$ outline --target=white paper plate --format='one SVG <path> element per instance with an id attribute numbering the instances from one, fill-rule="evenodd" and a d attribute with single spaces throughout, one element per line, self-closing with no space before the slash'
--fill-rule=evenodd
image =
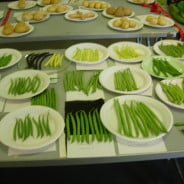
<path id="1" fill-rule="evenodd" d="M 143 4 L 139 2 L 135 2 L 134 0 L 128 0 L 128 2 L 135 4 Z M 146 4 L 150 4 L 154 2 L 156 0 L 147 0 Z"/>
<path id="2" fill-rule="evenodd" d="M 72 21 L 79 22 L 84 22 L 93 20 L 97 18 L 98 16 L 98 14 L 96 12 L 88 10 L 80 9 L 74 9 L 76 10 L 72 10 L 68 12 L 64 15 L 65 19 Z M 83 13 L 92 13 L 95 15 L 92 17 L 86 18 L 82 20 L 83 19 L 74 18 L 70 18 L 69 15 L 74 14 L 77 12 L 78 11 L 79 11 Z"/>
<path id="3" fill-rule="evenodd" d="M 112 15 L 106 13 L 106 9 L 102 11 L 102 15 L 108 18 L 118 18 L 116 16 Z M 132 14 L 128 16 L 121 16 L 124 17 L 133 17 L 135 14 L 134 10 L 133 12 L 132 10 Z"/>
<path id="4" fill-rule="evenodd" d="M 164 45 L 177 45 L 179 43 L 183 44 L 184 43 L 178 40 L 162 40 L 157 42 L 153 45 L 153 50 L 159 55 L 168 56 L 166 54 L 159 49 L 159 45 L 163 44 Z M 177 59 L 184 60 L 184 54 L 181 58 L 177 58 Z"/>
<path id="5" fill-rule="evenodd" d="M 114 67 L 110 67 L 104 70 L 100 73 L 99 80 L 103 87 L 110 91 L 121 94 L 139 94 L 143 92 L 149 88 L 152 83 L 152 80 L 149 74 L 146 72 L 140 69 L 136 68 L 130 68 L 131 71 L 133 75 L 137 85 L 138 89 L 133 91 L 124 91 L 116 90 L 114 84 L 114 73 L 120 71 L 122 71 L 130 67 L 118 66 L 112 66 Z"/>
<path id="6" fill-rule="evenodd" d="M 7 99 L 26 99 L 34 96 L 39 94 L 45 90 L 49 85 L 50 81 L 49 77 L 45 72 L 37 70 L 23 70 L 21 71 L 17 71 L 6 76 L 0 81 L 0 96 Z M 11 79 L 14 79 L 18 77 L 28 77 L 28 76 L 32 77 L 37 75 L 41 80 L 41 83 L 39 88 L 38 89 L 36 93 L 27 93 L 20 95 L 16 95 L 16 96 L 9 94 L 8 93 L 9 88 L 11 83 Z"/>
<path id="7" fill-rule="evenodd" d="M 125 143 L 131 145 L 151 144 L 160 141 L 162 137 L 166 135 L 166 133 L 163 133 L 157 136 L 152 135 L 152 136 L 146 138 L 142 137 L 138 138 L 131 138 L 123 135 L 119 133 L 118 128 L 118 122 L 117 117 L 114 106 L 114 99 L 118 99 L 120 103 L 120 104 L 126 102 L 133 100 L 137 101 L 142 102 L 149 106 L 151 109 L 159 118 L 164 124 L 169 133 L 173 125 L 173 117 L 172 113 L 167 106 L 157 100 L 154 99 L 150 97 L 148 97 L 137 95 L 124 95 L 122 96 L 116 97 L 109 100 L 103 105 L 100 112 L 100 116 L 103 124 L 111 133 L 119 137 Z"/>
<path id="8" fill-rule="evenodd" d="M 167 24 L 163 26 L 159 25 L 155 25 L 151 24 L 146 20 L 147 16 L 152 16 L 157 17 L 161 15 L 149 14 L 147 15 L 141 15 L 136 17 L 139 18 L 142 23 L 147 26 L 154 28 L 166 28 L 174 26 L 174 21 L 172 19 L 165 16 L 164 17 L 167 23 Z"/>
<path id="9" fill-rule="evenodd" d="M 118 43 L 111 44 L 108 48 L 109 57 L 117 61 L 125 63 L 131 63 L 140 62 L 145 58 L 151 56 L 152 54 L 151 50 L 147 47 L 145 45 L 133 42 L 116 42 Z M 114 50 L 115 47 L 121 48 L 123 46 L 129 46 L 137 50 L 135 51 L 143 56 L 141 56 L 133 58 L 127 58 L 129 59 L 125 58 L 119 57 L 117 53 Z"/>
<path id="10" fill-rule="evenodd" d="M 173 78 L 180 77 L 184 75 L 184 63 L 177 59 L 172 57 L 166 56 L 151 56 L 149 57 L 144 59 L 141 64 L 141 67 L 151 75 L 158 78 L 163 79 Z M 155 73 L 152 68 L 152 62 L 153 58 L 164 59 L 165 59 L 174 67 L 180 72 L 181 72 L 183 73 L 179 76 L 174 76 L 176 77 L 170 76 L 167 77 L 165 76 L 161 73 L 160 75 L 155 74 Z"/>
<path id="11" fill-rule="evenodd" d="M 23 10 L 31 8 L 35 6 L 36 6 L 37 2 L 36 4 L 36 1 L 29 1 L 31 0 L 25 2 L 26 5 L 25 8 L 22 9 L 18 7 L 18 1 L 10 2 L 8 5 L 9 8 L 17 10 Z"/>
<path id="12" fill-rule="evenodd" d="M 9 64 L 5 66 L 1 67 L 0 66 L 0 70 L 3 69 L 8 68 L 14 65 L 19 62 L 22 57 L 21 51 L 20 53 L 18 50 L 9 48 L 2 48 L 4 49 L 0 49 L 0 57 L 4 55 L 5 53 L 6 55 L 11 54 L 12 56 L 12 58 Z"/>
<path id="13" fill-rule="evenodd" d="M 103 11 L 104 9 L 90 8 L 83 6 L 78 7 L 81 8 L 85 9 L 99 12 L 99 11 Z M 112 4 L 105 2 L 107 1 L 100 1 L 98 2 L 105 3 L 106 3 L 109 8 L 111 5 Z M 97 2 L 97 1 L 96 0 L 96 2 Z"/>
<path id="14" fill-rule="evenodd" d="M 107 59 L 109 55 L 108 56 L 108 52 L 107 48 L 99 44 L 91 43 L 82 43 L 80 44 L 76 44 L 72 46 L 67 49 L 66 48 L 65 54 L 66 58 L 73 62 L 83 65 L 91 65 L 98 64 L 103 62 Z M 94 49 L 98 49 L 98 50 L 100 54 L 100 59 L 97 61 L 92 61 L 94 62 L 88 61 L 79 61 L 72 58 L 75 53 L 75 52 L 77 48 L 83 49 L 85 48 Z"/>
<path id="15" fill-rule="evenodd" d="M 49 19 L 50 15 L 48 12 L 47 15 L 41 20 L 36 21 L 38 20 L 31 20 L 25 22 L 34 23 L 39 23 L 45 21 Z M 20 22 L 25 20 L 22 19 L 23 12 L 19 12 L 21 13 L 16 13 L 16 20 Z"/>
<path id="16" fill-rule="evenodd" d="M 64 125 L 65 127 L 64 121 L 61 115 L 56 111 L 50 108 L 42 106 L 27 106 L 29 107 L 22 108 L 16 111 L 7 114 L 0 122 L 0 141 L 7 146 L 8 146 L 15 149 L 24 150 L 37 150 L 49 145 L 57 140 L 63 132 L 64 130 Z M 47 115 L 48 112 L 49 114 L 49 119 L 51 131 L 52 132 L 51 136 L 44 136 L 41 138 L 34 137 L 30 137 L 23 141 L 21 140 L 16 140 L 16 142 L 13 138 L 13 132 L 14 126 L 16 122 L 16 118 L 23 118 L 28 114 L 32 117 L 38 118 L 39 114 L 43 114 Z"/>
<path id="17" fill-rule="evenodd" d="M 108 26 L 114 30 L 128 32 L 135 31 L 139 30 L 143 28 L 143 23 L 140 21 L 134 18 L 128 18 L 127 16 L 127 19 L 133 20 L 137 23 L 136 27 L 132 28 L 125 29 L 118 27 L 114 26 L 113 23 L 115 20 L 122 19 L 120 18 L 115 18 L 108 21 Z"/>
<path id="18" fill-rule="evenodd" d="M 171 103 L 173 102 L 169 101 L 167 97 L 163 91 L 161 86 L 159 82 L 158 82 L 155 88 L 155 91 L 158 97 L 165 103 L 173 107 L 181 109 L 184 109 L 184 103 L 179 105 L 180 104 Z M 167 84 L 169 83 L 176 84 L 178 84 L 180 86 L 181 86 L 183 79 L 184 78 L 176 78 L 174 79 L 170 79 L 159 81 Z"/>
<path id="19" fill-rule="evenodd" d="M 28 31 L 24 33 L 13 33 L 10 35 L 6 35 L 2 34 L 3 27 L 4 26 L 0 27 L 0 37 L 9 38 L 20 37 L 25 36 L 31 33 L 34 29 L 34 27 L 32 25 L 28 24 L 27 24 L 29 27 L 29 31 Z M 11 24 L 13 25 L 17 24 L 15 23 Z"/>
<path id="20" fill-rule="evenodd" d="M 48 5 L 46 6 L 42 9 L 46 11 L 51 15 L 62 15 L 74 9 L 73 8 L 73 7 L 69 5 L 65 5 L 67 6 L 67 9 L 65 11 L 61 12 L 48 12 L 47 9 L 51 6 L 53 5 Z"/>

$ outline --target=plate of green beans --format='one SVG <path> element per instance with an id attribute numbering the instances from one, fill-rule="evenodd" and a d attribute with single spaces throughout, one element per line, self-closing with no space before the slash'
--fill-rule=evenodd
<path id="1" fill-rule="evenodd" d="M 141 64 L 141 67 L 151 75 L 158 78 L 163 79 L 173 78 L 180 77 L 184 75 L 184 63 L 176 58 L 168 56 L 151 56 L 149 57 L 144 59 Z"/>
<path id="2" fill-rule="evenodd" d="M 180 60 L 184 60 L 184 43 L 178 40 L 163 40 L 156 42 L 153 46 L 153 50 L 159 55 L 169 56 L 180 59 Z"/>
<path id="3" fill-rule="evenodd" d="M 137 95 L 123 95 L 111 99 L 106 102 L 102 107 L 100 112 L 100 116 L 103 124 L 110 132 L 120 138 L 125 144 L 132 145 L 140 145 L 151 144 L 161 141 L 162 137 L 167 135 L 170 131 L 173 126 L 173 117 L 172 113 L 168 107 L 164 104 L 157 100 L 150 97 L 143 96 Z"/>
<path id="4" fill-rule="evenodd" d="M 66 49 L 65 54 L 66 58 L 69 60 L 78 64 L 85 65 L 92 65 L 99 64 L 105 61 L 108 57 L 108 52 L 107 48 L 102 45 L 94 43 L 79 43 L 81 44 L 76 44 Z"/>
<path id="5" fill-rule="evenodd" d="M 10 67 L 18 63 L 22 57 L 21 51 L 20 53 L 18 50 L 9 48 L 3 48 L 1 49 L 0 50 L 0 70 L 3 69 L 5 69 Z"/>
<path id="6" fill-rule="evenodd" d="M 133 68 L 117 66 L 112 66 L 114 67 L 110 67 L 104 70 L 100 73 L 99 80 L 103 87 L 110 91 L 121 94 L 139 94 L 143 92 L 148 89 L 151 85 L 152 84 L 152 80 L 149 74 L 143 70 L 138 68 Z"/>
<path id="7" fill-rule="evenodd" d="M 64 130 L 65 125 L 63 117 L 56 111 L 51 108 L 42 106 L 38 106 L 34 105 L 35 106 L 28 106 L 12 112 L 7 114 L 7 115 L 2 118 L 0 124 L 0 141 L 7 146 L 15 149 L 24 150 L 35 150 L 43 148 L 49 145 L 57 140 L 63 132 Z"/>
<path id="8" fill-rule="evenodd" d="M 50 80 L 49 76 L 44 72 L 43 71 L 35 70 L 20 70 L 22 71 L 17 71 L 6 76 L 0 81 L 0 96 L 7 99 L 17 100 L 30 98 L 39 94 L 42 92 L 49 86 Z"/>
<path id="9" fill-rule="evenodd" d="M 184 109 L 184 78 L 174 78 L 176 79 L 171 79 L 163 80 L 157 83 L 156 87 L 155 88 L 156 93 L 159 98 L 164 102 L 169 105 L 177 108 Z"/>

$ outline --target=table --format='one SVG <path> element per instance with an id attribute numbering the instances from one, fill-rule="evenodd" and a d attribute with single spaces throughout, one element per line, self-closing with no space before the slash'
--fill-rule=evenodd
<path id="1" fill-rule="evenodd" d="M 162 29 L 155 31 L 154 29 L 146 27 L 139 31 L 131 33 L 120 33 L 107 28 L 106 24 L 108 19 L 107 19 L 100 14 L 97 20 L 93 22 L 85 23 L 81 25 L 73 22 L 68 22 L 64 20 L 63 16 L 56 16 L 52 17 L 47 21 L 40 24 L 35 24 L 35 31 L 31 34 L 27 36 L 14 39 L 6 39 L 0 38 L 0 47 L 2 48 L 3 44 L 7 44 L 8 43 L 16 46 L 17 43 L 22 42 L 25 46 L 24 50 L 20 51 L 23 53 L 23 57 L 18 65 L 2 71 L 0 73 L 2 78 L 3 77 L 8 74 L 18 70 L 23 69 L 23 64 L 25 61 L 25 55 L 31 52 L 42 52 L 46 50 L 41 50 L 38 49 L 34 50 L 26 50 L 32 42 L 36 42 L 55 41 L 59 40 L 63 41 L 68 40 L 82 40 L 89 39 L 93 40 L 100 39 L 115 39 L 152 37 L 167 37 L 169 34 L 175 37 L 177 32 L 174 28 Z M 0 143 L 0 167 L 39 166 L 48 166 L 71 165 L 76 165 L 85 164 L 127 162 L 146 160 L 165 159 L 184 157 L 184 142 L 182 142 L 183 136 L 177 129 L 178 128 L 173 127 L 172 131 L 164 138 L 164 142 L 168 151 L 164 152 L 165 153 L 157 152 L 146 154 L 137 154 L 119 155 L 117 152 L 116 141 L 114 141 L 116 156 L 97 157 L 77 158 L 60 158 L 58 150 L 59 142 L 57 142 L 57 150 L 53 152 L 47 152 L 30 155 L 22 156 L 8 156 L 7 153 L 8 148 Z M 183 111 L 174 108 L 170 108 L 174 116 L 174 121 L 183 121 Z M 59 95 L 59 112 L 64 116 L 64 111 L 65 93 L 62 93 L 62 95 Z M 58 91 L 64 91 L 62 83 L 58 82 L 59 83 L 51 85 Z M 144 10 L 145 13 L 148 13 L 148 9 L 142 8 L 144 7 L 134 8 L 136 14 L 140 14 Z M 105 101 L 115 96 L 116 95 L 105 90 Z M 75 69 L 75 66 L 72 62 L 66 70 L 71 70 Z M 6 8 L 7 3 L 1 3 L 0 9 Z M 0 119 L 6 114 L 2 109 L 0 113 Z M 63 74 L 62 72 L 58 74 L 60 78 L 63 79 Z M 64 53 L 64 50 L 58 47 L 60 53 Z M 116 0 L 115 5 L 119 5 L 122 3 Z M 126 2 L 124 2 L 126 6 L 131 6 L 133 5 Z M 56 25 L 58 25 L 58 29 L 51 29 Z M 154 86 L 158 80 L 155 79 L 154 78 Z M 152 97 L 157 98 L 154 92 Z M 49 49 L 49 51 L 58 51 L 57 49 L 53 50 Z M 12 16 L 9 20 L 15 20 Z M 113 0 L 108 2 L 113 3 Z M 65 59 L 64 63 L 68 62 Z M 3 108 L 6 104 L 5 101 Z M 75 26 L 75 29 L 72 27 Z M 35 7 L 35 9 L 39 7 Z"/>

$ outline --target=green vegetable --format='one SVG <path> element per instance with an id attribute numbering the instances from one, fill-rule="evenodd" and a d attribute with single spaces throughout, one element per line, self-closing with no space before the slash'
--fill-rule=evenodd
<path id="1" fill-rule="evenodd" d="M 27 93 L 36 93 L 38 90 L 41 84 L 41 82 L 40 78 L 36 75 L 37 76 L 33 76 L 32 79 L 29 77 L 18 77 L 14 79 L 11 79 L 10 82 L 11 82 L 8 90 L 8 94 L 11 94 L 15 96 L 17 95 L 21 95 Z"/>
<path id="2" fill-rule="evenodd" d="M 161 87 L 164 93 L 167 97 L 169 101 L 176 104 L 180 104 L 184 103 L 184 92 L 183 88 L 176 84 L 172 84 L 172 83 L 167 84 L 162 82 L 160 82 Z"/>
<path id="3" fill-rule="evenodd" d="M 152 69 L 155 74 L 159 76 L 162 74 L 166 77 L 172 76 L 172 77 L 181 75 L 182 73 L 179 71 L 165 59 L 158 58 L 154 57 L 156 58 L 153 58 L 152 63 Z"/>
<path id="4" fill-rule="evenodd" d="M 119 57 L 120 58 L 126 58 L 124 59 L 134 58 L 142 56 L 144 56 L 136 51 L 136 50 L 137 49 L 130 46 L 125 46 L 117 47 L 119 46 L 115 47 L 114 46 L 114 50 Z"/>
<path id="5" fill-rule="evenodd" d="M 5 53 L 4 55 L 0 57 L 0 67 L 3 67 L 8 65 L 12 59 L 12 55 L 10 54 L 6 55 Z"/>
<path id="6" fill-rule="evenodd" d="M 184 43 L 179 43 L 176 45 L 168 44 L 164 45 L 163 43 L 159 45 L 159 49 L 168 56 L 177 57 L 183 57 L 184 55 Z"/>
<path id="7" fill-rule="evenodd" d="M 97 61 L 100 59 L 100 54 L 98 50 L 96 49 L 92 49 L 88 48 L 90 49 L 85 48 L 83 49 L 77 48 L 72 58 L 79 61 L 88 61 L 92 62 Z"/>
<path id="8" fill-rule="evenodd" d="M 132 100 L 133 101 L 127 101 L 122 104 L 121 105 L 117 99 L 115 99 L 114 102 L 114 106 L 117 117 L 118 125 L 118 132 L 123 135 L 134 138 L 141 137 L 148 137 L 152 135 L 158 135 L 162 133 L 166 133 L 168 131 L 167 130 L 164 125 L 154 112 L 145 104 L 144 103 Z"/>
<path id="9" fill-rule="evenodd" d="M 50 107 L 57 110 L 57 105 L 56 92 L 54 88 L 48 88 L 41 93 L 31 98 L 31 105 L 40 105 Z"/>
<path id="10" fill-rule="evenodd" d="M 30 117 L 30 114 L 28 114 L 23 118 L 17 118 L 13 129 L 13 138 L 16 142 L 17 139 L 21 139 L 23 141 L 30 137 L 35 137 L 35 135 L 37 135 L 37 139 L 38 137 L 42 138 L 44 136 L 50 136 L 51 134 L 51 132 L 49 120 L 49 113 L 48 111 L 47 115 L 43 114 L 40 114 L 37 119 L 33 117 Z M 36 133 L 35 132 L 36 130 Z"/>
<path id="11" fill-rule="evenodd" d="M 137 90 L 138 88 L 135 81 L 134 77 L 130 69 L 128 68 L 122 71 L 119 71 L 114 73 L 114 85 L 116 90 L 125 91 L 130 91 Z"/>
<path id="12" fill-rule="evenodd" d="M 177 21 L 180 23 L 184 24 L 184 17 L 182 13 L 179 13 L 183 11 L 180 11 L 180 10 L 176 5 L 172 4 L 171 3 L 168 7 L 170 15 Z"/>

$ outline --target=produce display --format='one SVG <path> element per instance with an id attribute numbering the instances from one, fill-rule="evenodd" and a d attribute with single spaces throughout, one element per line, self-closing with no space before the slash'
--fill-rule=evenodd
<path id="1" fill-rule="evenodd" d="M 3 56 L 0 56 L 0 67 L 2 67 L 7 66 L 10 62 L 12 58 L 12 55 L 10 54 L 6 55 L 5 53 Z"/>
<path id="2" fill-rule="evenodd" d="M 148 137 L 154 135 L 158 135 L 163 133 L 167 133 L 167 130 L 163 123 L 158 117 L 145 103 L 137 101 L 129 101 L 125 102 L 122 104 L 116 99 L 114 99 L 114 107 L 117 115 L 118 121 L 118 129 L 119 133 L 129 137 L 135 138 L 138 137 Z"/>
<path id="3" fill-rule="evenodd" d="M 60 4 L 60 0 L 39 0 L 38 4 L 45 7 L 37 11 L 26 11 L 22 12 L 22 21 L 14 24 L 6 23 L 2 28 L 2 34 L 6 36 L 25 33 L 30 31 L 31 27 L 25 22 L 30 21 L 40 21 L 50 14 L 62 14 L 67 13 L 63 16 L 68 20 L 81 21 L 93 20 L 98 16 L 100 12 L 94 12 L 104 10 L 106 14 L 116 17 L 107 23 L 112 29 L 127 31 L 135 31 L 141 29 L 143 26 L 142 22 L 135 18 L 129 18 L 134 15 L 134 11 L 130 8 L 122 6 L 114 7 L 107 3 L 102 1 L 83 1 L 81 9 L 72 10 L 67 4 Z M 182 76 L 184 72 L 184 67 L 180 69 L 180 65 L 174 64 L 165 58 L 151 57 L 149 51 L 130 45 L 113 46 L 113 53 L 119 60 L 112 57 L 107 62 L 107 66 L 114 65 L 114 61 L 119 61 L 123 60 L 132 62 L 128 68 L 117 71 L 112 74 L 112 84 L 114 89 L 109 91 L 117 90 L 125 92 L 140 91 L 141 96 L 151 86 L 152 82 L 148 77 L 131 69 L 133 62 L 142 62 L 144 56 L 152 61 L 146 66 L 159 78 L 172 78 Z M 155 113 L 152 107 L 140 100 L 126 100 L 122 102 L 115 98 L 113 102 L 113 106 L 109 106 L 110 111 L 105 114 L 112 113 L 114 120 L 118 121 L 118 133 L 124 136 L 135 140 L 151 138 L 163 135 L 169 133 L 169 127 L 163 118 Z M 98 142 L 103 143 L 113 141 L 113 130 L 104 124 L 104 120 L 101 116 L 101 109 L 95 107 L 89 111 L 84 109 L 73 112 L 69 112 L 65 114 L 65 130 L 67 143 L 90 143 Z M 32 68 L 39 72 L 46 68 L 53 69 L 54 74 L 56 67 L 63 68 L 63 62 L 69 62 L 64 60 L 64 56 L 69 60 L 84 66 L 86 61 L 89 65 L 98 67 L 99 63 L 105 61 L 109 56 L 110 51 L 106 48 L 104 50 L 96 46 L 91 46 L 90 43 L 86 43 L 89 47 L 79 45 L 72 49 L 66 54 L 45 52 L 39 53 L 30 53 L 23 58 L 22 63 L 27 64 L 26 68 Z M 31 98 L 30 101 L 32 106 L 45 106 L 55 110 L 59 110 L 55 84 L 49 85 L 49 77 L 44 78 L 36 74 L 28 76 L 26 70 L 24 76 L 14 76 L 6 81 L 6 87 L 8 95 L 14 96 L 16 100 L 21 100 L 15 97 L 27 94 L 31 94 L 31 96 L 26 96 L 21 99 Z M 27 141 L 34 139 L 40 140 L 52 136 L 54 118 L 50 116 L 50 110 L 46 113 L 41 113 L 37 116 L 27 113 L 23 116 L 14 118 L 13 129 L 11 126 L 11 138 L 16 142 L 22 142 L 23 144 Z M 99 80 L 100 72 L 89 72 L 73 70 L 62 69 L 63 73 L 59 78 L 63 79 L 61 84 L 65 92 L 81 92 L 86 97 L 90 98 L 90 94 L 96 96 L 95 92 L 103 91 L 103 87 Z M 170 102 L 179 105 L 184 104 L 184 78 L 181 85 L 172 83 L 158 82 L 162 90 L 165 95 Z M 165 55 L 180 58 L 184 57 L 184 43 L 172 44 L 166 44 L 162 43 L 158 47 Z M 145 19 L 150 25 L 155 26 L 165 27 L 169 25 L 168 18 L 162 15 L 156 16 L 149 14 Z M 178 22 L 182 23 L 183 3 L 179 3 L 175 5 L 169 5 L 169 9 L 170 13 Z M 0 68 L 8 65 L 14 56 L 10 53 L 0 55 Z M 18 0 L 18 9 L 26 9 L 25 0 Z M 149 3 L 149 0 L 131 0 L 137 3 Z M 3 93 L 7 92 L 3 90 L 1 98 L 6 98 Z M 153 75 L 149 71 L 147 75 Z M 140 86 L 143 82 L 146 86 Z M 141 70 L 146 73 L 146 69 L 142 67 L 145 71 Z M 137 61 L 136 58 L 142 58 Z M 57 123 L 55 127 L 57 130 Z M 65 98 L 65 95 L 61 95 Z"/>
<path id="4" fill-rule="evenodd" d="M 103 125 L 101 121 L 98 109 L 94 109 L 94 110 L 88 113 L 82 110 L 75 113 L 76 114 L 68 113 L 66 116 L 66 129 L 67 139 L 70 140 L 71 140 L 71 142 L 77 141 L 78 142 L 85 142 L 89 143 L 94 141 L 95 139 L 100 142 L 103 141 L 112 141 L 112 135 Z M 91 134 L 91 139 L 90 137 Z"/>
<path id="5" fill-rule="evenodd" d="M 135 79 L 130 69 L 128 68 L 122 71 L 119 71 L 114 73 L 114 82 L 115 88 L 116 90 L 125 91 L 131 91 L 136 90 L 138 89 L 136 83 Z"/>
<path id="6" fill-rule="evenodd" d="M 23 140 L 21 141 L 26 141 L 29 137 L 40 138 L 41 138 L 44 136 L 50 136 L 52 132 L 51 131 L 49 123 L 49 113 L 48 111 L 47 115 L 43 114 L 40 114 L 38 118 L 31 117 L 30 114 L 28 114 L 24 117 L 26 118 L 17 118 L 13 130 L 13 138 L 15 141 L 19 139 Z"/>

